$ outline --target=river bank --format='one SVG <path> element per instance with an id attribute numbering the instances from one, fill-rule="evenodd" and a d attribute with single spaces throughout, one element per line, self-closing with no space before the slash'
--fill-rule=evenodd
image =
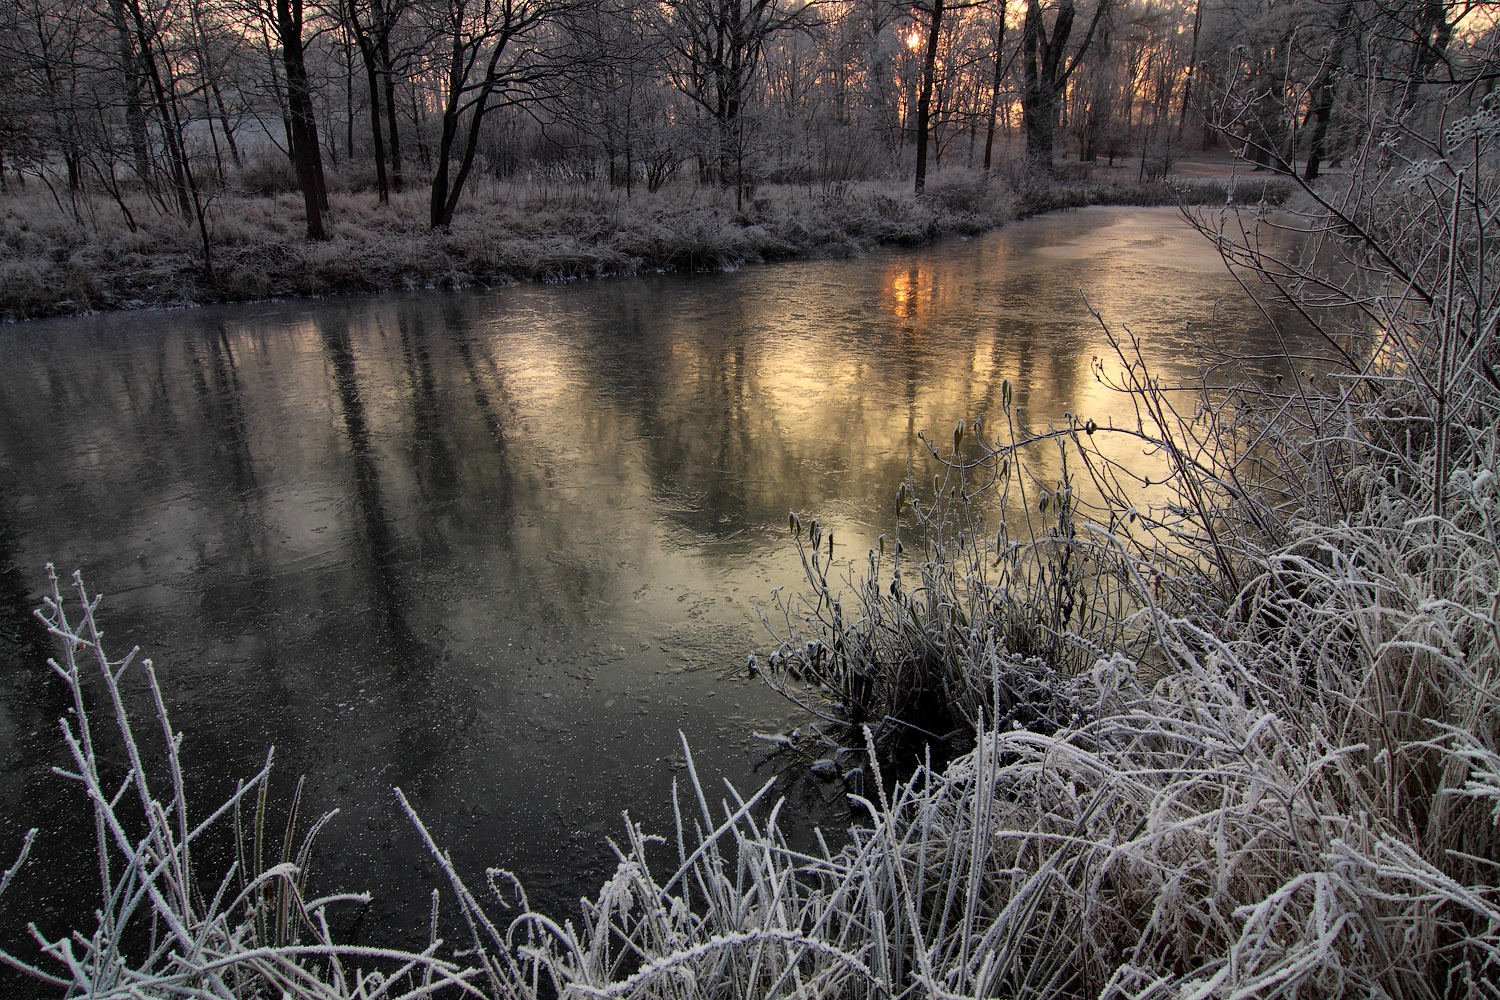
<path id="1" fill-rule="evenodd" d="M 1008 172 L 951 172 L 937 178 L 920 198 L 902 181 L 866 181 L 833 187 L 763 186 L 737 211 L 731 194 L 687 184 L 633 197 L 601 186 L 497 182 L 476 185 L 470 203 L 446 231 L 428 228 L 425 190 L 408 190 L 380 206 L 372 192 L 334 193 L 327 241 L 306 241 L 298 196 L 222 194 L 211 201 L 208 263 L 198 233 L 181 218 L 156 212 L 143 200 L 132 208 L 133 226 L 117 206 L 99 202 L 76 213 L 37 187 L 0 200 L 0 318 L 11 321 L 108 311 L 429 288 L 455 288 L 526 281 L 563 281 L 655 271 L 711 271 L 776 260 L 856 256 L 881 246 L 918 246 L 946 237 L 974 235 L 1040 212 L 1091 205 L 1223 204 L 1237 182 L 1236 202 L 1282 201 L 1292 188 L 1283 180 L 1184 177 L 1141 185 L 1123 177 L 1037 183 Z"/>

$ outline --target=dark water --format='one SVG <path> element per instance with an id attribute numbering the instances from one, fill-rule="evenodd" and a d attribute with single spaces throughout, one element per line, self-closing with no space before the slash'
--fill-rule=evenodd
<path id="1" fill-rule="evenodd" d="M 847 557 L 858 558 L 889 523 L 894 492 L 926 429 L 944 436 L 960 417 L 995 412 L 1005 378 L 1026 421 L 1037 428 L 1071 410 L 1102 423 L 1128 406 L 1096 381 L 1091 359 L 1108 350 L 1079 290 L 1115 325 L 1130 324 L 1164 378 L 1197 370 L 1203 342 L 1257 355 L 1275 350 L 1264 323 L 1205 242 L 1167 210 L 1098 210 L 1040 217 L 983 238 L 856 260 L 755 267 L 737 273 L 201 309 L 32 324 L 0 331 L 0 865 L 9 863 L 26 827 L 43 826 L 45 854 L 67 856 L 85 811 L 45 768 L 58 757 L 62 694 L 42 663 L 49 649 L 29 623 L 50 560 L 106 594 L 101 613 L 117 652 L 139 643 L 157 664 L 204 810 L 276 747 L 278 795 L 305 774 L 309 809 L 341 808 L 315 860 L 319 886 L 374 892 L 366 937 L 399 937 L 425 920 L 427 889 L 438 881 L 390 793 L 399 785 L 466 872 L 508 867 L 554 910 L 594 887 L 613 864 L 604 837 L 619 830 L 622 809 L 665 834 L 682 730 L 703 773 L 728 776 L 747 791 L 775 772 L 751 730 L 785 729 L 793 713 L 742 674 L 747 651 L 766 645 L 752 606 L 798 578 L 785 524 L 792 509 L 831 523 Z M 7 898 L 0 933 L 21 950 L 21 919 L 36 916 L 55 931 L 89 879 L 45 878 L 40 868 Z M 806 777 L 785 784 L 804 817 L 837 817 L 840 790 Z"/>

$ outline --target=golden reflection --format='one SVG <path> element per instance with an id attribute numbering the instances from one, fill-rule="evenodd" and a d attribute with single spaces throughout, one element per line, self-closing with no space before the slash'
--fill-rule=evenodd
<path id="1" fill-rule="evenodd" d="M 994 364 L 994 344 L 990 341 L 980 341 L 975 344 L 970 369 L 975 376 L 987 377 L 993 374 Z"/>
<path id="2" fill-rule="evenodd" d="M 308 305 L 261 327 L 238 323 L 228 331 L 236 359 L 234 375 L 218 378 L 205 346 L 202 379 L 154 379 L 155 360 L 142 354 L 120 380 L 135 397 L 117 403 L 125 417 L 94 416 L 99 429 L 160 423 L 153 387 L 198 385 L 224 431 L 163 450 L 177 461 L 198 460 L 223 482 L 258 484 L 250 519 L 276 540 L 261 556 L 271 572 L 401 564 L 402 572 L 460 564 L 479 592 L 551 602 L 548 620 L 567 620 L 586 610 L 631 615 L 647 633 L 679 600 L 656 582 L 677 581 L 706 594 L 723 585 L 748 595 L 797 578 L 779 527 L 790 509 L 840 519 L 839 543 L 855 556 L 890 526 L 890 501 L 911 460 L 923 478 L 921 430 L 942 438 L 960 418 L 978 417 L 1002 431 L 1001 386 L 1010 382 L 1018 430 L 1044 431 L 1070 413 L 1101 428 L 1135 422 L 1132 401 L 1097 381 L 1090 360 L 1111 350 L 1078 290 L 1115 325 L 1126 321 L 1141 335 L 1155 372 L 1170 382 L 1193 368 L 1193 318 L 1221 325 L 1229 347 L 1253 342 L 1254 310 L 1234 307 L 1236 290 L 1205 244 L 1171 214 L 1107 210 L 1036 219 L 974 241 L 952 241 L 916 253 L 745 270 L 731 277 L 510 289 L 499 295 Z M 1156 463 L 1136 438 L 1095 434 L 1093 443 L 1126 464 Z M 153 529 L 130 509 L 118 514 L 120 538 L 145 538 Z M 1037 447 L 1029 457 L 1046 482 L 1058 475 L 1056 448 Z M 190 532 L 213 552 L 228 547 L 206 514 Z M 388 589 L 421 593 L 392 570 Z M 123 448 L 101 435 L 98 462 Z M 247 515 L 235 511 L 217 516 L 226 525 L 247 524 Z M 210 393 L 235 393 L 232 411 Z M 168 469 L 166 482 L 192 478 Z"/>
<path id="3" fill-rule="evenodd" d="M 885 275 L 885 296 L 890 305 L 891 312 L 902 319 L 924 321 L 929 318 L 934 300 L 934 285 L 932 272 L 923 270 L 919 265 L 913 264 L 905 267 L 889 269 Z"/>

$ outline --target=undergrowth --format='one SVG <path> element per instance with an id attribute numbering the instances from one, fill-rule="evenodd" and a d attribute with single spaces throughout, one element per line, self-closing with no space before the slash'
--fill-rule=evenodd
<path id="1" fill-rule="evenodd" d="M 1017 172 L 950 172 L 935 179 L 920 199 L 903 184 L 881 181 L 853 183 L 832 191 L 792 185 L 766 185 L 738 212 L 731 197 L 683 184 L 629 199 L 603 186 L 489 182 L 476 186 L 466 207 L 443 232 L 428 228 L 426 198 L 419 192 L 397 193 L 383 206 L 369 192 L 336 192 L 324 242 L 303 239 L 299 204 L 292 195 L 226 191 L 215 197 L 209 211 L 210 260 L 205 262 L 197 231 L 176 217 L 155 212 L 143 198 L 128 221 L 110 205 L 100 204 L 76 215 L 36 190 L 0 198 L 0 319 L 13 320 L 121 309 L 433 287 L 458 288 L 520 280 L 561 281 L 662 270 L 708 271 L 789 258 L 856 256 L 882 245 L 918 246 L 946 236 L 979 234 L 1025 214 L 1090 204 L 1223 204 L 1229 195 L 1225 183 L 1135 185 L 1042 183 Z"/>

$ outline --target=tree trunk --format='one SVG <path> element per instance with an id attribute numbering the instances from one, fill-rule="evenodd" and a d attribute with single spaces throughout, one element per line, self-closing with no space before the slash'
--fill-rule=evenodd
<path id="1" fill-rule="evenodd" d="M 210 88 L 217 106 L 222 131 L 229 147 L 232 161 L 237 169 L 242 167 L 243 163 L 230 123 L 229 118 L 221 90 L 216 79 L 210 78 Z"/>
<path id="2" fill-rule="evenodd" d="M 1413 31 L 1412 48 L 1400 105 L 1400 116 L 1404 117 L 1415 105 L 1422 85 L 1433 68 L 1446 57 L 1452 34 L 1452 26 L 1447 19 L 1447 4 L 1442 0 L 1422 0 L 1415 22 L 1409 30 Z"/>
<path id="3" fill-rule="evenodd" d="M 1026 159 L 1048 177 L 1054 174 L 1053 155 L 1057 115 L 1056 95 L 1047 88 L 1037 88 L 1030 101 L 1023 102 L 1022 116 L 1026 142 Z"/>
<path id="4" fill-rule="evenodd" d="M 322 184 L 321 158 L 311 98 L 311 89 L 306 70 L 302 35 L 303 19 L 302 0 L 276 0 L 277 26 L 282 48 L 282 60 L 287 82 L 287 98 L 291 135 L 293 161 L 303 195 L 309 239 L 318 240 L 326 238 L 321 214 L 327 203 Z"/>
<path id="5" fill-rule="evenodd" d="M 150 160 L 147 143 L 146 123 L 141 92 L 142 88 L 139 69 L 130 30 L 126 19 L 123 0 L 110 0 L 110 12 L 119 41 L 120 66 L 125 82 L 125 109 L 127 128 L 136 173 L 143 183 L 150 185 Z"/>
<path id="6" fill-rule="evenodd" d="M 345 103 L 346 119 L 345 123 L 346 139 L 346 158 L 352 162 L 354 155 L 354 90 L 353 79 L 354 75 L 353 54 L 346 34 L 342 45 L 345 64 Z"/>
<path id="7" fill-rule="evenodd" d="M 940 37 L 944 0 L 932 0 L 931 18 L 926 43 L 920 92 L 918 101 L 917 120 L 915 192 L 920 195 L 925 189 L 927 167 L 927 152 L 929 137 L 931 103 L 936 71 L 936 58 Z"/>
<path id="8" fill-rule="evenodd" d="M 1022 117 L 1026 140 L 1026 157 L 1029 164 L 1049 177 L 1053 174 L 1053 151 L 1058 114 L 1058 92 L 1063 81 L 1060 77 L 1061 56 L 1070 34 L 1075 13 L 1073 0 L 1061 0 L 1050 39 L 1047 32 L 1040 3 L 1036 0 L 1028 0 L 1022 40 L 1025 63 L 1025 83 L 1022 93 Z"/>
<path id="9" fill-rule="evenodd" d="M 272 95 L 281 119 L 285 141 L 285 150 L 289 164 L 295 165 L 293 125 L 281 80 L 276 53 L 279 44 L 273 45 L 270 38 L 266 33 L 264 21 L 261 25 L 263 50 L 266 54 Z"/>
<path id="10" fill-rule="evenodd" d="M 1113 116 L 1113 95 L 1109 80 L 1105 73 L 1097 73 L 1094 78 L 1092 91 L 1083 114 L 1079 130 L 1080 146 L 1079 158 L 1083 163 L 1097 163 L 1102 132 Z M 1108 60 L 1110 56 L 1111 35 L 1108 23 L 1100 34 L 1099 47 L 1101 60 Z"/>
<path id="11" fill-rule="evenodd" d="M 379 204 L 389 204 L 390 185 L 386 168 L 386 153 L 381 124 L 381 100 L 379 82 L 375 67 L 367 61 L 366 69 L 370 103 L 370 124 L 376 173 L 378 198 Z"/>
<path id="12" fill-rule="evenodd" d="M 214 124 L 210 95 L 205 87 L 201 92 L 205 114 L 204 119 L 212 145 L 216 171 L 220 186 L 225 182 L 225 173 L 221 150 Z"/>
<path id="13" fill-rule="evenodd" d="M 430 226 L 435 229 L 447 226 L 451 220 L 451 212 L 448 207 L 450 190 L 450 160 L 458 129 L 462 92 L 465 76 L 462 42 L 455 27 L 449 72 L 448 97 L 443 111 L 435 170 L 430 192 Z"/>
<path id="14" fill-rule="evenodd" d="M 1304 171 L 1304 179 L 1310 182 L 1319 176 L 1337 85 L 1337 75 L 1342 61 L 1345 39 L 1353 14 L 1353 0 L 1344 0 L 1328 53 L 1315 81 L 1310 90 L 1314 102 L 1312 110 L 1314 125 L 1309 145 L 1308 156 Z"/>
<path id="15" fill-rule="evenodd" d="M 449 116 L 445 113 L 444 142 L 439 149 L 438 172 L 442 179 L 441 190 L 444 196 L 440 199 L 439 179 L 434 178 L 432 207 L 433 211 L 432 228 L 445 227 L 450 224 L 460 198 L 462 189 L 470 173 L 477 150 L 483 117 L 487 109 L 487 102 L 493 88 L 487 84 L 481 91 L 471 111 L 464 148 L 456 170 L 452 173 L 451 186 L 449 180 L 449 162 L 452 151 L 452 142 L 457 130 L 457 115 L 453 115 L 453 128 L 450 134 Z"/>
<path id="16" fill-rule="evenodd" d="M 194 210 L 194 200 L 189 188 L 186 159 L 180 127 L 176 124 L 175 93 L 169 94 L 159 69 L 152 46 L 152 37 L 137 1 L 131 0 L 130 12 L 134 22 L 138 47 L 137 52 L 155 96 L 179 209 L 184 216 L 192 217 Z"/>
<path id="17" fill-rule="evenodd" d="M 370 101 L 370 123 L 376 176 L 378 203 L 389 204 L 389 186 L 385 162 L 385 151 L 381 122 L 381 97 L 379 84 L 377 56 L 368 33 L 359 22 L 352 0 L 346 6 L 346 16 L 364 65 Z"/>
<path id="18" fill-rule="evenodd" d="M 152 38 L 137 0 L 131 0 L 131 11 L 136 28 L 140 56 L 157 101 L 161 117 L 161 125 L 171 163 L 180 207 L 184 215 L 196 221 L 200 239 L 205 270 L 210 276 L 214 272 L 211 247 L 204 209 L 183 142 L 184 126 L 176 95 L 175 80 L 170 77 L 164 83 L 152 46 Z"/>
<path id="19" fill-rule="evenodd" d="M 1005 69 L 1002 57 L 1005 32 L 1006 0 L 1000 0 L 994 55 L 994 68 L 989 106 L 983 165 L 984 170 L 989 171 L 992 165 L 992 152 L 996 129 L 1000 95 Z"/>
<path id="20" fill-rule="evenodd" d="M 1195 3 L 1195 11 L 1189 59 L 1184 77 L 1182 98 L 1177 131 L 1177 138 L 1181 140 L 1189 110 L 1198 58 L 1199 41 L 1202 17 L 1202 0 Z"/>
<path id="21" fill-rule="evenodd" d="M 1099 24 L 1109 7 L 1109 0 L 1099 0 L 1087 30 L 1071 61 L 1064 58 L 1076 16 L 1075 0 L 1059 0 L 1050 38 L 1039 0 L 1027 0 L 1022 43 L 1025 62 L 1025 84 L 1022 91 L 1022 116 L 1026 139 L 1026 156 L 1033 168 L 1048 176 L 1053 174 L 1053 147 L 1058 124 L 1060 99 L 1068 80 L 1088 49 Z"/>
<path id="22" fill-rule="evenodd" d="M 204 96 L 205 116 L 211 135 L 213 131 L 213 121 L 216 104 L 220 127 L 230 152 L 232 161 L 237 169 L 242 166 L 242 160 L 235 140 L 216 72 L 210 62 L 209 40 L 202 23 L 201 6 L 195 2 L 191 7 L 192 28 L 199 61 L 207 92 Z M 224 174 L 218 146 L 215 142 L 215 153 L 221 179 Z M 210 105 L 210 96 L 214 103 Z"/>
<path id="23" fill-rule="evenodd" d="M 377 47 L 384 86 L 392 186 L 396 192 L 401 192 L 404 187 L 402 161 L 397 118 L 394 73 L 389 50 L 389 36 L 393 26 L 393 16 L 382 7 L 381 26 L 377 35 Z"/>

